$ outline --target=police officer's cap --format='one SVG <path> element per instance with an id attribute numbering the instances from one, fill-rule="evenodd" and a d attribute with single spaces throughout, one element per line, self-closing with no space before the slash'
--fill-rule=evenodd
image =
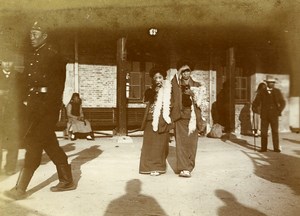
<path id="1" fill-rule="evenodd" d="M 35 21 L 32 26 L 31 29 L 31 30 L 35 30 L 43 32 L 47 32 L 47 26 L 41 21 Z"/>

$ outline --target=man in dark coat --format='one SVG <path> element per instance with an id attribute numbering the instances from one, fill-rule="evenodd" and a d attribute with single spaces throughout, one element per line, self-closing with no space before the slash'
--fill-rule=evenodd
<path id="1" fill-rule="evenodd" d="M 71 190 L 75 189 L 71 171 L 71 167 L 68 163 L 66 154 L 59 145 L 55 133 L 55 127 L 58 120 L 60 107 L 61 107 L 65 80 L 65 64 L 58 53 L 47 41 L 48 36 L 47 32 L 41 23 L 35 22 L 30 32 L 30 38 L 33 51 L 25 60 L 25 69 L 24 73 L 26 86 L 24 100 L 27 105 L 28 127 L 25 137 L 26 147 L 26 152 L 24 166 L 20 173 L 19 178 L 15 187 L 4 194 L 14 199 L 22 199 L 26 197 L 26 189 L 36 169 L 39 167 L 43 150 L 45 151 L 56 166 L 58 174 L 59 182 L 57 185 L 50 188 L 52 192 Z"/>
<path id="2" fill-rule="evenodd" d="M 6 56 L 1 56 L 2 60 L 1 60 L 0 83 L 0 166 L 2 161 L 2 148 L 7 150 L 5 161 L 6 161 L 4 168 L 6 175 L 12 175 L 16 172 L 16 168 L 18 155 L 18 150 L 20 142 L 20 138 L 21 114 L 22 103 L 20 99 L 20 94 L 19 88 L 20 84 L 19 73 L 14 70 L 13 56 L 9 54 L 3 54 Z"/>
<path id="3" fill-rule="evenodd" d="M 278 134 L 279 122 L 278 124 L 279 117 L 285 106 L 285 101 L 280 90 L 274 87 L 276 80 L 272 76 L 268 75 L 266 81 L 268 87 L 264 89 L 258 93 L 253 102 L 252 108 L 254 113 L 255 112 L 260 109 L 261 115 L 260 113 L 261 119 L 261 148 L 260 152 L 266 152 L 268 143 L 268 128 L 270 124 L 271 126 L 273 146 L 275 152 L 281 152 L 279 145 L 279 132 Z"/>

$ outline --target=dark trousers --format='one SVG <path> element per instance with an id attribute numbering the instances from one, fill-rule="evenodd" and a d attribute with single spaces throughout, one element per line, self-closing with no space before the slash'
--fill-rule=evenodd
<path id="1" fill-rule="evenodd" d="M 271 126 L 271 127 L 273 146 L 274 150 L 280 149 L 279 148 L 279 137 L 278 126 L 279 128 L 278 120 L 278 116 L 276 115 L 270 115 L 270 114 L 266 116 L 262 116 L 261 121 L 261 146 L 262 150 L 267 150 L 268 140 L 268 129 L 270 124 Z"/>
<path id="2" fill-rule="evenodd" d="M 18 147 L 14 148 L 7 148 L 6 161 L 6 165 L 5 163 L 4 169 L 7 171 L 14 171 L 16 168 L 18 157 Z M 2 150 L 1 148 L 1 154 L 0 159 L 2 162 Z"/>
<path id="3" fill-rule="evenodd" d="M 58 112 L 48 113 L 43 117 L 36 120 L 32 117 L 30 123 L 31 121 L 32 126 L 29 126 L 30 130 L 26 138 L 26 147 L 25 162 L 24 167 L 34 171 L 38 168 L 41 162 L 42 152 L 44 150 L 55 165 L 61 165 L 68 164 L 67 157 L 65 153 L 59 145 L 56 137 L 55 130 L 56 123 L 58 119 Z"/>
<path id="4" fill-rule="evenodd" d="M 177 167 L 178 171 L 187 170 L 191 172 L 192 172 L 195 166 L 195 162 L 197 150 L 198 135 L 198 131 L 196 129 L 193 133 L 189 134 L 188 135 L 189 131 L 188 127 L 190 119 L 191 113 L 191 109 L 189 108 L 183 108 L 182 112 L 181 113 L 182 118 L 175 122 L 175 133 L 176 147 L 177 163 Z"/>
<path id="5" fill-rule="evenodd" d="M 1 164 L 3 156 L 3 149 L 7 150 L 4 169 L 7 171 L 15 171 L 17 164 L 18 159 L 19 143 L 20 143 L 19 136 L 18 126 L 19 122 L 16 122 L 11 120 L 6 124 L 0 125 L 3 127 L 2 134 L 0 134 L 0 143 L 1 141 L 0 148 L 0 170 L 2 166 L 2 164 Z"/>

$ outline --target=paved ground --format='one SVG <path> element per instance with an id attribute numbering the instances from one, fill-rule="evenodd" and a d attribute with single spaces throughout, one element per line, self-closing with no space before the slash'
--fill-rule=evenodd
<path id="1" fill-rule="evenodd" d="M 98 137 L 95 141 L 77 140 L 73 142 L 61 139 L 60 144 L 68 154 L 77 188 L 73 191 L 57 193 L 50 192 L 49 187 L 57 183 L 57 179 L 55 167 L 45 154 L 42 164 L 36 172 L 28 188 L 30 196 L 25 200 L 13 201 L 3 196 L 3 191 L 13 187 L 19 174 L 8 177 L 0 175 L 0 215 L 52 216 L 113 215 L 168 215 L 172 216 L 215 215 L 223 216 L 248 215 L 271 215 L 286 216 L 299 215 L 300 209 L 300 134 L 288 133 L 280 135 L 283 153 L 268 152 L 263 154 L 253 151 L 253 137 L 244 136 L 239 138 L 221 139 L 199 138 L 196 166 L 191 179 L 179 178 L 174 172 L 176 162 L 174 141 L 170 143 L 170 153 L 168 159 L 168 170 L 166 174 L 156 177 L 138 174 L 139 157 L 142 141 L 142 137 L 132 137 L 134 143 L 119 143 L 117 138 Z M 19 165 L 23 164 L 24 150 L 21 149 Z M 257 145 L 260 143 L 258 138 Z"/>

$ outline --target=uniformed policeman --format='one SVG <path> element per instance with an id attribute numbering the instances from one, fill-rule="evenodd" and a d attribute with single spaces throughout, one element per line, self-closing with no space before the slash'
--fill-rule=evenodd
<path id="1" fill-rule="evenodd" d="M 22 199 L 26 197 L 26 189 L 35 171 L 40 165 L 43 149 L 56 166 L 58 174 L 59 182 L 56 186 L 50 188 L 52 192 L 71 190 L 75 189 L 75 185 L 72 178 L 71 167 L 68 163 L 66 154 L 60 147 L 55 134 L 55 128 L 59 115 L 59 111 L 61 107 L 65 80 L 65 64 L 58 53 L 47 41 L 48 36 L 46 28 L 39 22 L 35 22 L 30 31 L 30 39 L 33 50 L 25 59 L 25 68 L 24 73 L 26 77 L 25 79 L 26 86 L 24 92 L 26 92 L 24 103 L 27 104 L 28 128 L 25 136 L 26 150 L 24 166 L 20 173 L 16 186 L 5 193 L 9 197 L 15 199 Z"/>

